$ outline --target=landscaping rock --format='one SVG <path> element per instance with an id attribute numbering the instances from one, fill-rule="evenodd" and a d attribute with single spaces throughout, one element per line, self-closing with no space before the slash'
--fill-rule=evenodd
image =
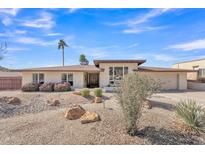
<path id="1" fill-rule="evenodd" d="M 72 106 L 67 109 L 66 108 L 65 114 L 65 118 L 70 119 L 68 120 L 73 120 L 78 119 L 84 114 L 87 112 L 79 105 L 75 105 L 73 106 Z"/>
<path id="2" fill-rule="evenodd" d="M 74 91 L 73 94 L 76 95 L 81 95 L 80 91 Z"/>
<path id="3" fill-rule="evenodd" d="M 102 97 L 95 97 L 94 103 L 101 103 L 102 101 Z"/>
<path id="4" fill-rule="evenodd" d="M 53 100 L 49 101 L 51 100 L 47 100 L 48 105 L 53 106 L 59 106 L 60 105 L 60 101 L 55 99 Z"/>
<path id="5" fill-rule="evenodd" d="M 147 100 L 145 100 L 144 105 L 145 108 L 148 109 L 152 109 L 152 105 L 151 101 Z"/>
<path id="6" fill-rule="evenodd" d="M 98 114 L 94 112 L 86 111 L 86 112 L 80 119 L 81 123 L 84 124 L 93 122 L 100 121 L 101 120 L 99 115 Z"/>
<path id="7" fill-rule="evenodd" d="M 17 97 L 1 97 L 0 100 L 2 102 L 4 102 L 8 104 L 17 105 L 21 104 L 21 100 Z"/>
<path id="8" fill-rule="evenodd" d="M 8 104 L 17 105 L 21 104 L 21 100 L 17 97 L 10 97 L 8 100 Z"/>

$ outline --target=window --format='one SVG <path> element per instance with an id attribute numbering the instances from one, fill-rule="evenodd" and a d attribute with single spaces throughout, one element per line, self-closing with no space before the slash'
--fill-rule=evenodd
<path id="1" fill-rule="evenodd" d="M 38 83 L 38 75 L 39 74 L 35 73 L 33 75 L 33 83 Z"/>
<path id="2" fill-rule="evenodd" d="M 39 75 L 39 83 L 42 84 L 44 83 L 44 75 L 45 74 L 41 73 Z"/>
<path id="3" fill-rule="evenodd" d="M 109 67 L 109 84 L 112 84 L 110 85 L 114 84 L 123 79 L 124 75 L 128 74 L 128 67 Z"/>
<path id="4" fill-rule="evenodd" d="M 64 82 L 68 82 L 72 85 L 70 86 L 73 86 L 73 74 L 69 74 L 63 73 L 61 77 L 61 80 L 64 84 Z"/>
<path id="5" fill-rule="evenodd" d="M 128 74 L 128 67 L 124 67 L 124 75 Z"/>
<path id="6" fill-rule="evenodd" d="M 67 74 L 63 73 L 61 77 L 61 81 L 62 83 L 67 82 Z"/>
<path id="7" fill-rule="evenodd" d="M 33 83 L 38 83 L 43 84 L 44 82 L 44 74 L 42 73 L 33 73 L 32 77 L 33 75 L 32 79 L 33 77 Z"/>
<path id="8" fill-rule="evenodd" d="M 205 69 L 199 69 L 198 74 L 199 78 L 204 78 L 205 76 Z"/>
<path id="9" fill-rule="evenodd" d="M 72 87 L 73 85 L 73 74 L 68 74 L 68 81 L 71 85 Z"/>

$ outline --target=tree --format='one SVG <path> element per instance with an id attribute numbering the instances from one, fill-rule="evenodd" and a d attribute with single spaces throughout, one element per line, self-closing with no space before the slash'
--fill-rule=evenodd
<path id="1" fill-rule="evenodd" d="M 68 46 L 64 40 L 62 39 L 60 39 L 58 43 L 58 49 L 62 49 L 62 64 L 64 67 L 64 48 L 67 47 L 68 47 Z"/>
<path id="2" fill-rule="evenodd" d="M 81 54 L 79 60 L 81 65 L 88 65 L 89 62 L 84 54 Z"/>
<path id="3" fill-rule="evenodd" d="M 4 59 L 3 58 L 4 53 L 5 54 L 7 47 L 7 43 L 5 42 L 3 43 L 1 43 L 0 46 L 0 60 Z"/>
<path id="4" fill-rule="evenodd" d="M 137 123 L 138 123 L 141 116 L 143 104 L 146 99 L 147 98 L 152 96 L 152 94 L 160 90 L 161 84 L 160 82 L 156 81 L 153 79 L 144 75 L 141 75 L 137 73 L 133 73 L 125 76 L 123 80 L 120 82 L 119 87 L 116 88 L 117 92 L 118 100 L 121 106 L 122 110 L 125 120 L 126 127 L 128 134 L 133 135 L 135 135 L 137 131 Z"/>

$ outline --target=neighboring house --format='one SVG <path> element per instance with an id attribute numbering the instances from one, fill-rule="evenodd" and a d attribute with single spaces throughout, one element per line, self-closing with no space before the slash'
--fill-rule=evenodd
<path id="1" fill-rule="evenodd" d="M 187 79 L 190 80 L 197 80 L 201 78 L 205 78 L 205 58 L 201 59 L 199 59 L 188 61 L 180 62 L 172 65 L 172 68 L 185 69 L 197 70 L 195 71 L 197 72 L 191 72 L 187 74 Z"/>
<path id="2" fill-rule="evenodd" d="M 19 72 L 13 71 L 7 68 L 0 66 L 0 90 L 16 89 L 20 89 L 22 84 L 22 80 L 21 73 Z"/>
<path id="3" fill-rule="evenodd" d="M 74 88 L 91 87 L 105 87 L 113 84 L 117 81 L 122 79 L 125 75 L 129 73 L 138 72 L 143 75 L 147 75 L 157 80 L 159 80 L 163 83 L 162 87 L 167 90 L 172 89 L 177 89 L 182 90 L 187 89 L 187 72 L 194 72 L 192 70 L 165 68 L 143 67 L 138 66 L 146 62 L 146 60 L 94 60 L 94 65 L 81 65 L 63 66 L 51 67 L 31 68 L 19 70 L 22 72 L 22 84 L 33 82 L 35 83 L 54 82 L 70 82 Z"/>

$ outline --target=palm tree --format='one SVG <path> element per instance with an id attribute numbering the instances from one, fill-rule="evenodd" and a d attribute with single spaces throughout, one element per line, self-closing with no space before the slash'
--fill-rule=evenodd
<path id="1" fill-rule="evenodd" d="M 60 39 L 58 43 L 58 49 L 62 49 L 62 57 L 63 67 L 64 65 L 64 48 L 67 47 L 68 47 L 68 46 L 64 40 L 62 39 Z"/>

